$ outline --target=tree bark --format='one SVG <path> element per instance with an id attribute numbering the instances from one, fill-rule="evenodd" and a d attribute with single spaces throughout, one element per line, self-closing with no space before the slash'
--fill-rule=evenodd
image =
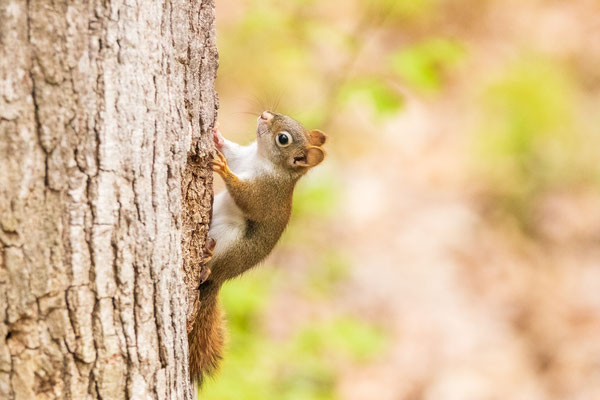
<path id="1" fill-rule="evenodd" d="M 209 133 L 216 116 L 217 101 L 213 86 L 217 65 L 214 25 L 214 0 L 172 0 L 163 2 L 0 0 L 0 399 L 189 399 L 193 396 L 188 377 L 186 318 L 194 313 L 195 294 L 212 199 L 212 176 L 207 165 L 212 145 Z"/>

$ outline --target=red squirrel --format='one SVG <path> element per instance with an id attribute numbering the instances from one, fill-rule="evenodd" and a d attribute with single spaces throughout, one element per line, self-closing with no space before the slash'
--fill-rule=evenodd
<path id="1" fill-rule="evenodd" d="M 212 132 L 218 156 L 212 162 L 213 170 L 221 176 L 227 189 L 215 196 L 212 220 L 208 235 L 214 242 L 214 248 L 206 264 L 208 271 L 200 288 L 200 309 L 188 336 L 190 378 L 201 385 L 204 377 L 212 373 L 218 368 L 224 342 L 224 328 L 223 313 L 218 304 L 218 293 L 224 282 L 240 275 L 262 261 L 273 249 L 288 223 L 291 213 L 293 192 L 296 182 L 309 170 L 322 162 L 326 156 L 323 147 L 327 136 L 319 130 L 308 130 L 299 122 L 288 116 L 265 110 L 258 118 L 257 139 L 248 146 L 242 146 L 223 138 L 217 126 Z"/>

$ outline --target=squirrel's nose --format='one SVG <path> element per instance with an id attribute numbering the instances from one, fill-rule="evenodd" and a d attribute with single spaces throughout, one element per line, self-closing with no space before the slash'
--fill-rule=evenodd
<path id="1" fill-rule="evenodd" d="M 273 118 L 273 114 L 269 111 L 265 111 L 261 114 L 260 119 L 261 119 L 267 122 L 271 120 Z"/>

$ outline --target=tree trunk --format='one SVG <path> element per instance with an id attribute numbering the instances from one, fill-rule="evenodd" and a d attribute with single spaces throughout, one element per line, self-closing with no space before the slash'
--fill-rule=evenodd
<path id="1" fill-rule="evenodd" d="M 217 66 L 214 25 L 214 0 L 174 0 L 163 2 L 0 0 L 0 399 L 188 399 L 193 396 L 188 377 L 186 316 L 192 317 L 198 277 L 212 199 L 212 176 L 207 166 L 211 147 L 210 129 L 215 119 L 217 103 L 213 85 Z"/>

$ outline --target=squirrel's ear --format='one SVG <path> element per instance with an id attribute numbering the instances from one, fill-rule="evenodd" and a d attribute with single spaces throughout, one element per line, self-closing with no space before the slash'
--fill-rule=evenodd
<path id="1" fill-rule="evenodd" d="M 325 157 L 325 152 L 319 147 L 314 146 L 306 147 L 304 154 L 299 157 L 294 157 L 293 161 L 294 166 L 303 167 L 311 168 L 317 165 L 323 161 Z"/>
<path id="2" fill-rule="evenodd" d="M 327 136 L 321 131 L 317 129 L 313 130 L 308 132 L 308 138 L 311 145 L 316 146 L 321 146 L 326 142 Z"/>

